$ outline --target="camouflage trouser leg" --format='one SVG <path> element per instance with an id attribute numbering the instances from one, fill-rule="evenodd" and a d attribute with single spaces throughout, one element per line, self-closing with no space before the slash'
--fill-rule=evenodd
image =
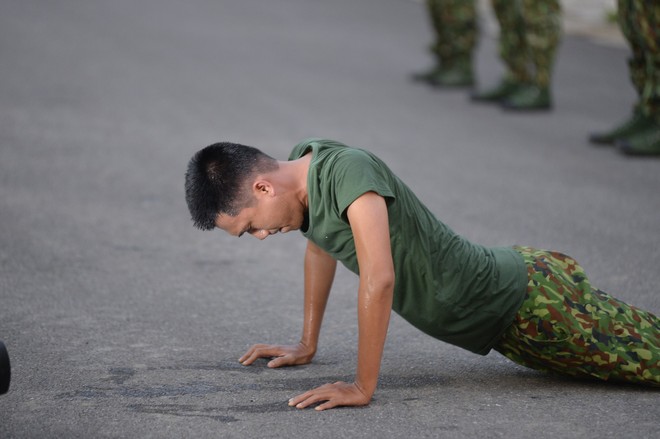
<path id="1" fill-rule="evenodd" d="M 617 15 L 618 23 L 623 34 L 630 46 L 632 51 L 632 56 L 628 62 L 631 81 L 641 100 L 641 97 L 643 92 L 647 74 L 646 69 L 646 63 L 643 48 L 635 33 L 635 26 L 632 20 L 633 14 L 632 2 L 629 0 L 618 0 L 617 9 Z M 641 108 L 639 101 L 637 107 Z"/>
<path id="2" fill-rule="evenodd" d="M 475 0 L 427 0 L 427 6 L 436 38 L 435 43 L 431 46 L 431 50 L 437 57 L 440 63 L 447 67 L 457 62 L 470 62 L 476 45 L 478 32 Z"/>
<path id="3" fill-rule="evenodd" d="M 560 4 L 558 0 L 519 0 L 521 5 L 523 20 L 525 28 L 525 37 L 529 60 L 532 69 L 533 81 L 536 85 L 547 88 L 550 84 L 552 69 L 561 34 L 561 17 Z"/>
<path id="4" fill-rule="evenodd" d="M 528 267 L 529 279 L 527 295 L 512 325 L 507 330 L 495 349 L 515 362 L 527 367 L 579 377 L 594 377 L 604 380 L 623 381 L 656 386 L 660 386 L 660 319 L 650 313 L 626 304 L 591 286 L 583 270 L 572 258 L 559 253 L 522 247 L 517 247 Z"/>
<path id="5" fill-rule="evenodd" d="M 520 10 L 516 5 L 517 0 L 492 0 L 492 6 L 500 28 L 499 43 L 499 50 L 500 56 L 506 67 L 506 75 L 507 79 L 520 83 L 529 82 L 531 78 L 528 70 L 527 49 L 524 32 L 522 17 Z"/>
<path id="6" fill-rule="evenodd" d="M 640 101 L 638 107 L 643 113 L 660 121 L 660 3 L 641 0 L 618 0 L 618 17 L 622 32 L 628 41 L 633 52 L 633 56 L 630 61 L 630 71 L 631 79 L 640 96 Z"/>
<path id="7" fill-rule="evenodd" d="M 507 68 L 507 77 L 517 82 L 531 82 L 542 87 L 546 87 L 550 85 L 551 72 L 560 38 L 561 29 L 560 5 L 558 0 L 491 0 L 500 28 L 500 55 Z"/>

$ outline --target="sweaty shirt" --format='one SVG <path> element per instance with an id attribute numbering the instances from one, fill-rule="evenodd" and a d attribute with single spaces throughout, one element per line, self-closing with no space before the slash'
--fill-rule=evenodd
<path id="1" fill-rule="evenodd" d="M 511 247 L 490 248 L 474 244 L 454 232 L 435 217 L 403 182 L 379 159 L 368 151 L 347 146 L 333 140 L 309 139 L 295 146 L 288 159 L 295 160 L 312 151 L 312 157 L 308 174 L 308 208 L 306 226 L 301 229 L 303 235 L 355 273 L 360 274 L 352 232 L 347 216 L 347 209 L 357 198 L 368 192 L 374 192 L 385 198 L 388 212 L 391 247 L 395 276 L 393 310 L 413 325 L 428 335 L 485 356 L 512 321 L 523 300 L 527 283 L 527 273 L 523 258 Z"/>

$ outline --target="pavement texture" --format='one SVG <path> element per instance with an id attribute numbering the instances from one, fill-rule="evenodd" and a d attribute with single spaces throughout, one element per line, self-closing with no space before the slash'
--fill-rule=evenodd
<path id="1" fill-rule="evenodd" d="M 426 337 L 394 315 L 390 328 L 379 388 L 370 407 L 318 412 L 288 408 L 287 399 L 325 382 L 353 379 L 356 353 L 356 277 L 341 268 L 327 310 L 319 352 L 311 365 L 270 371 L 263 361 L 246 368 L 236 360 L 254 342 L 295 343 L 301 331 L 303 239 L 295 232 L 260 241 L 193 229 L 184 202 L 183 175 L 188 158 L 198 149 L 219 140 L 253 144 L 282 159 L 302 137 L 330 137 L 377 152 L 442 220 L 470 239 L 488 245 L 523 244 L 563 251 L 580 260 L 595 285 L 639 307 L 660 313 L 660 160 L 627 158 L 611 148 L 594 147 L 586 141 L 589 131 L 607 129 L 628 117 L 635 99 L 626 68 L 627 49 L 568 34 L 561 45 L 554 81 L 555 110 L 528 116 L 470 103 L 464 90 L 432 90 L 409 81 L 409 74 L 431 63 L 424 49 L 431 37 L 422 5 L 406 0 L 139 0 L 59 0 L 11 0 L 0 3 L 0 334 L 10 353 L 13 377 L 9 393 L 0 397 L 0 438 L 179 437 L 524 438 L 534 437 L 657 438 L 660 415 L 660 392 L 636 387 L 562 379 L 518 367 L 496 353 L 481 357 Z M 476 57 L 480 85 L 495 84 L 502 72 L 492 35 L 484 34 Z"/>

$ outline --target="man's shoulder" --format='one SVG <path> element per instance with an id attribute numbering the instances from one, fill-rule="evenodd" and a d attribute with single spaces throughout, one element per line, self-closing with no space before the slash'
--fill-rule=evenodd
<path id="1" fill-rule="evenodd" d="M 289 156 L 288 160 L 295 160 L 300 158 L 312 150 L 315 156 L 320 152 L 327 152 L 331 151 L 335 154 L 344 150 L 349 151 L 357 150 L 348 146 L 347 145 L 335 140 L 322 138 L 308 138 L 295 145 Z"/>
<path id="2" fill-rule="evenodd" d="M 299 159 L 315 147 L 324 141 L 324 139 L 316 138 L 308 138 L 303 140 L 294 146 L 288 158 L 289 161 Z"/>

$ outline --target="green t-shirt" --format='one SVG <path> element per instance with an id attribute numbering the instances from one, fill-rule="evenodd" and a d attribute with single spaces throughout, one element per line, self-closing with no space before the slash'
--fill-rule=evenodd
<path id="1" fill-rule="evenodd" d="M 379 159 L 371 153 L 330 140 L 308 139 L 294 147 L 288 160 L 298 159 L 311 150 L 312 156 L 308 176 L 308 218 L 302 234 L 358 275 L 359 270 L 352 232 L 347 217 L 347 208 L 364 193 L 375 192 L 385 198 L 388 210 L 391 245 L 395 274 L 393 310 L 416 327 L 431 336 L 482 355 L 487 354 L 505 329 L 510 325 L 523 300 L 527 282 L 527 271 L 521 256 L 512 248 L 489 248 L 471 243 L 455 233 L 432 214 L 403 182 Z"/>

